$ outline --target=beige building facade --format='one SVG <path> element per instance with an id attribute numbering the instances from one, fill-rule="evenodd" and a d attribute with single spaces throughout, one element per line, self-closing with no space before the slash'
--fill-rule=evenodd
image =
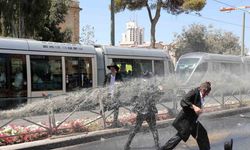
<path id="1" fill-rule="evenodd" d="M 61 31 L 65 31 L 66 29 L 70 29 L 72 32 L 71 40 L 72 42 L 70 43 L 79 43 L 80 31 L 80 13 L 81 9 L 79 5 L 79 1 L 77 0 L 71 0 L 70 9 L 69 7 L 68 13 L 65 17 L 65 22 L 59 25 L 61 27 Z"/>

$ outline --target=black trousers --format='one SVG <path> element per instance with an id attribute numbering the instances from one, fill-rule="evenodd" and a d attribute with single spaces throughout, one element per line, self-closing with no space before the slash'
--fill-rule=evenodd
<path id="1" fill-rule="evenodd" d="M 137 114 L 136 121 L 136 123 L 133 129 L 130 133 L 127 141 L 125 145 L 124 150 L 128 150 L 130 147 L 130 145 L 132 141 L 136 134 L 137 133 L 138 133 L 141 127 L 144 120 L 146 120 L 146 121 L 148 124 L 153 136 L 155 144 L 156 149 L 158 150 L 160 148 L 159 143 L 159 138 L 158 131 L 156 127 L 156 117 L 155 113 L 151 113 L 151 112 L 147 114 Z"/>
<path id="2" fill-rule="evenodd" d="M 114 115 L 113 120 L 111 127 L 120 127 L 120 124 L 118 118 L 119 114 L 119 110 L 120 104 L 119 100 L 114 101 L 104 102 L 104 112 L 108 110 L 108 111 L 113 110 L 114 112 L 113 111 Z"/>
<path id="3" fill-rule="evenodd" d="M 210 144 L 206 129 L 201 125 L 203 124 L 197 123 L 193 129 L 192 128 L 191 134 L 196 140 L 198 144 L 199 148 L 199 150 L 210 150 Z M 165 145 L 161 147 L 161 150 L 171 150 L 175 148 L 182 139 L 181 138 L 180 134 L 178 133 L 172 137 Z"/>

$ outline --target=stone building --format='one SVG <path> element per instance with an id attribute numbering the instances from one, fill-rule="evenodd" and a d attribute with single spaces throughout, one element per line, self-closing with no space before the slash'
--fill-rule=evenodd
<path id="1" fill-rule="evenodd" d="M 122 39 L 120 43 L 120 46 L 131 47 L 131 46 L 142 45 L 144 42 L 144 28 L 139 27 L 136 22 L 132 21 L 130 21 L 126 23 L 126 30 L 122 35 Z"/>
<path id="2" fill-rule="evenodd" d="M 70 9 L 69 7 L 68 13 L 65 17 L 65 22 L 59 25 L 61 27 L 61 31 L 65 31 L 66 29 L 70 29 L 72 31 L 72 35 L 71 39 L 72 43 L 79 43 L 80 31 L 80 14 L 81 8 L 79 6 L 79 1 L 77 0 L 71 0 Z"/>

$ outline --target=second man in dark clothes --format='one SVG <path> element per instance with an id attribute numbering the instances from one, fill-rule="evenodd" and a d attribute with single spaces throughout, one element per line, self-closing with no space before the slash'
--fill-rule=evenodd
<path id="1" fill-rule="evenodd" d="M 118 81 L 119 82 L 123 81 L 121 74 L 119 72 L 119 67 L 114 63 L 111 64 L 106 67 L 111 71 L 105 76 L 104 85 L 105 86 L 109 86 L 109 94 L 111 102 L 111 103 L 104 104 L 104 110 L 105 112 L 107 108 L 109 110 L 113 109 L 114 111 L 114 113 L 113 122 L 111 126 L 114 127 L 120 127 L 118 117 L 119 113 L 119 109 L 120 105 L 119 100 L 118 98 L 114 96 L 115 92 L 118 92 L 116 91 L 115 90 L 115 85 Z"/>

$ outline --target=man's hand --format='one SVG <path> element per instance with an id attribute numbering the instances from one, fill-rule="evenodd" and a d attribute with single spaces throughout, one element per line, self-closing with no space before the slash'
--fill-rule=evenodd
<path id="1" fill-rule="evenodd" d="M 192 104 L 192 106 L 196 114 L 199 115 L 203 112 L 203 110 L 195 105 Z"/>

